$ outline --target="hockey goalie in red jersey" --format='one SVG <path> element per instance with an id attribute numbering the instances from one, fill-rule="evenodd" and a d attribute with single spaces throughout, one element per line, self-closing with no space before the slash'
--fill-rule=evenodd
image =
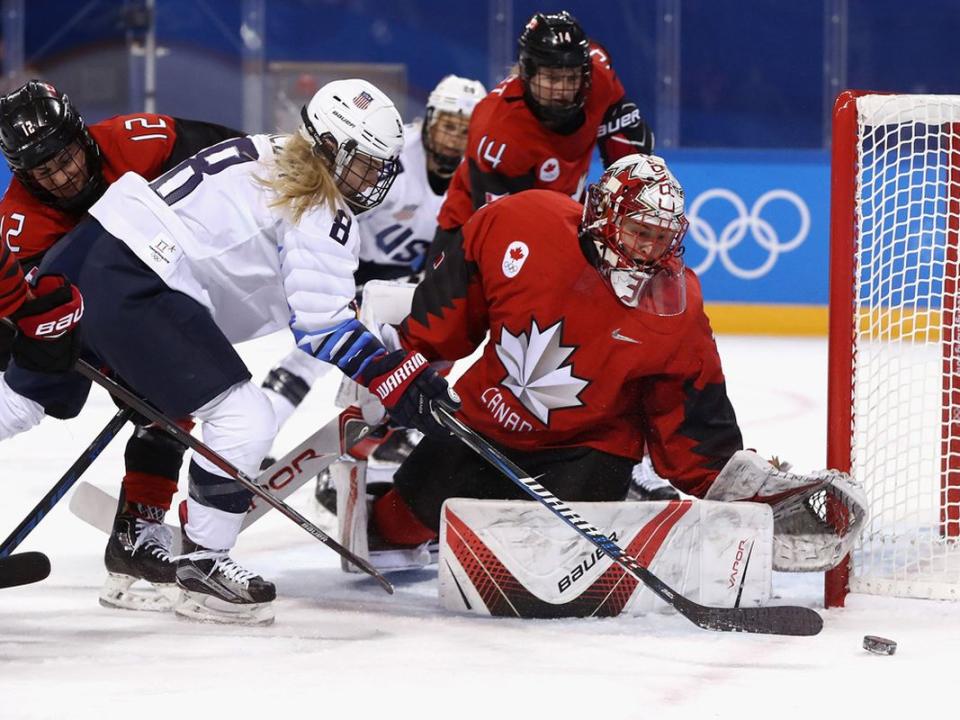
<path id="1" fill-rule="evenodd" d="M 465 158 L 456 171 L 438 218 L 439 227 L 431 258 L 442 252 L 451 233 L 468 220 L 474 211 L 497 197 L 533 188 L 553 189 L 581 202 L 594 148 L 598 143 L 604 166 L 627 154 L 653 152 L 654 136 L 633 101 L 629 100 L 604 48 L 588 39 L 578 22 L 567 12 L 533 15 L 519 38 L 518 73 L 505 79 L 478 104 L 471 119 Z"/>
<path id="2" fill-rule="evenodd" d="M 768 501 L 773 504 L 807 497 L 848 478 L 830 470 L 807 476 L 784 473 L 744 447 L 696 275 L 683 264 L 682 240 L 687 227 L 682 189 L 659 156 L 631 155 L 614 162 L 589 192 L 585 206 L 560 193 L 534 189 L 494 201 L 473 216 L 414 294 L 411 313 L 398 329 L 399 344 L 433 361 L 466 358 L 490 335 L 482 355 L 454 385 L 463 405 L 457 417 L 500 447 L 515 462 L 566 501 L 617 501 L 626 498 L 632 467 L 647 450 L 658 473 L 686 493 L 706 499 Z M 525 499 L 524 493 L 465 445 L 428 436 L 395 473 L 395 487 L 375 502 L 373 528 L 383 540 L 400 546 L 427 542 L 439 529 L 441 504 L 449 498 Z M 824 537 L 823 553 L 836 563 L 837 534 L 811 516 L 800 535 L 809 541 L 811 526 Z"/>
<path id="3" fill-rule="evenodd" d="M 0 204 L 0 230 L 3 236 L 0 276 L 0 316 L 8 305 L 21 330 L 16 337 L 0 326 L 0 370 L 6 369 L 11 354 L 19 367 L 40 372 L 64 372 L 71 367 L 79 349 L 74 323 L 56 340 L 30 338 L 30 329 L 37 326 L 36 317 L 82 317 L 82 302 L 78 289 L 61 278 L 45 277 L 28 289 L 23 273 L 38 265 L 48 250 L 79 223 L 87 211 L 120 176 L 130 171 L 152 180 L 203 148 L 242 133 L 219 125 L 149 113 L 116 116 L 88 127 L 68 97 L 49 83 L 34 80 L 0 98 L 0 149 L 14 175 Z M 161 430 L 150 426 L 137 428 L 126 446 L 123 496 L 104 558 L 109 576 L 101 596 L 101 604 L 134 609 L 156 609 L 167 604 L 161 594 L 136 592 L 129 587 L 138 578 L 159 586 L 172 586 L 175 567 L 167 551 L 170 540 L 163 535 L 161 522 L 175 492 L 184 449 Z M 64 418 L 71 412 L 61 397 L 50 393 L 37 400 L 47 415 Z M 0 377 L 0 397 L 21 409 L 21 417 L 27 416 L 26 402 Z"/>

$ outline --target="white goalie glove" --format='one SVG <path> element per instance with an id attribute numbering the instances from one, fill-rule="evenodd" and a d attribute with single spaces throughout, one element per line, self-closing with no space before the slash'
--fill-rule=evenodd
<path id="1" fill-rule="evenodd" d="M 868 516 L 866 496 L 861 487 L 845 473 L 828 469 L 806 474 L 797 474 L 778 468 L 752 451 L 744 450 L 736 453 L 723 468 L 705 496 L 707 500 L 759 502 L 771 505 L 774 517 L 774 545 L 773 566 L 775 570 L 793 572 L 823 571 L 836 567 L 849 552 L 860 533 Z"/>

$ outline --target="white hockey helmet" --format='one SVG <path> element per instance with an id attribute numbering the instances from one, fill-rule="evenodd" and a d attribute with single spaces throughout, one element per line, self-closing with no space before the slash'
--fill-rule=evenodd
<path id="1" fill-rule="evenodd" d="M 462 158 L 466 144 L 465 130 L 466 124 L 478 102 L 486 95 L 485 87 L 478 81 L 460 77 L 455 75 L 448 75 L 441 80 L 428 97 L 425 120 L 422 126 L 422 140 L 425 151 L 437 169 L 438 174 L 446 176 L 452 175 Z M 443 114 L 462 117 L 460 132 L 440 132 L 440 128 L 431 130 Z"/>
<path id="2" fill-rule="evenodd" d="M 338 186 L 347 201 L 358 210 L 367 210 L 380 204 L 396 177 L 399 167 L 398 159 L 403 145 L 402 121 L 392 101 L 374 85 L 362 79 L 350 79 L 331 82 L 323 86 L 301 110 L 300 134 L 312 144 L 315 154 L 328 160 Z"/>

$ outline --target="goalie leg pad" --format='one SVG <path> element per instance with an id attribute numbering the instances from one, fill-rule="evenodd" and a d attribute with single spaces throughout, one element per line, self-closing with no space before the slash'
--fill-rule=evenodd
<path id="1" fill-rule="evenodd" d="M 331 466 L 331 474 L 337 490 L 337 514 L 340 543 L 359 557 L 368 561 L 378 570 L 385 572 L 422 569 L 430 564 L 431 558 L 426 543 L 411 547 L 395 546 L 370 537 L 369 520 L 374 498 L 367 492 L 366 473 L 366 461 L 352 462 L 338 462 Z M 344 572 L 363 572 L 345 559 L 341 559 L 341 566 Z"/>
<path id="2" fill-rule="evenodd" d="M 496 616 L 541 618 L 630 615 L 674 611 L 587 540 L 574 533 L 538 502 L 452 498 L 443 507 L 439 569 L 439 592 L 444 608 Z M 570 503 L 570 506 L 678 592 L 699 603 L 721 607 L 765 605 L 771 590 L 772 511 L 766 505 L 682 500 L 671 501 Z"/>

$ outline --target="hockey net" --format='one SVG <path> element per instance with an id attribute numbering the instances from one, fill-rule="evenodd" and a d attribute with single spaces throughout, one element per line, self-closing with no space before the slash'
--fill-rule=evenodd
<path id="1" fill-rule="evenodd" d="M 847 92 L 840 95 L 834 108 L 831 208 L 831 256 L 828 465 L 849 471 L 866 488 L 871 516 L 848 562 L 826 575 L 826 606 L 842 605 L 847 592 L 943 599 L 960 598 L 960 313 L 958 251 L 960 220 L 960 96 L 894 95 Z"/>

